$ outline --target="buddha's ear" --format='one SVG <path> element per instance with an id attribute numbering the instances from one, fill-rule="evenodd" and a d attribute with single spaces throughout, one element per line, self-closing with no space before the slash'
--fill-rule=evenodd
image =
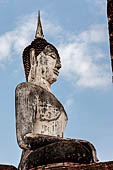
<path id="1" fill-rule="evenodd" d="M 33 48 L 31 48 L 30 51 L 30 64 L 33 65 L 36 63 L 35 53 L 35 49 Z"/>

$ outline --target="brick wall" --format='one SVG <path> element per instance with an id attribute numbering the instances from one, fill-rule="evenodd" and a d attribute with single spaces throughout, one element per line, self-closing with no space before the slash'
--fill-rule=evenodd
<path id="1" fill-rule="evenodd" d="M 40 166 L 36 168 L 30 169 L 31 170 L 113 170 L 113 161 L 109 162 L 104 162 L 89 164 L 83 164 L 79 165 L 81 164 L 72 163 L 64 162 L 66 163 L 61 163 L 51 164 L 43 166 Z"/>

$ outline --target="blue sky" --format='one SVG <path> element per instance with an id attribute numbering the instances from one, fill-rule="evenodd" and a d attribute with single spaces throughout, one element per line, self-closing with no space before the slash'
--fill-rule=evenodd
<path id="1" fill-rule="evenodd" d="M 102 161 L 113 160 L 113 153 L 111 148 L 113 148 L 113 134 L 112 136 L 113 124 L 112 104 L 113 98 L 113 89 L 111 81 L 111 67 L 109 49 L 109 42 L 107 21 L 106 12 L 106 0 L 61 0 L 63 1 L 55 0 L 10 0 L 0 0 L 0 76 L 1 78 L 0 83 L 0 114 L 1 112 L 0 125 L 1 134 L 0 141 L 0 164 L 11 164 L 17 167 L 20 159 L 21 151 L 18 146 L 16 141 L 15 114 L 15 89 L 18 84 L 25 81 L 25 79 L 22 62 L 22 53 L 24 48 L 34 39 L 36 28 L 38 10 L 41 9 L 41 14 L 42 22 L 45 38 L 49 42 L 54 44 L 57 48 L 61 57 L 62 64 L 62 68 L 60 71 L 60 75 L 57 82 L 52 85 L 52 92 L 54 93 L 64 106 L 69 118 L 65 133 L 65 137 L 78 138 L 87 140 L 93 143 L 96 147 L 99 160 Z"/>

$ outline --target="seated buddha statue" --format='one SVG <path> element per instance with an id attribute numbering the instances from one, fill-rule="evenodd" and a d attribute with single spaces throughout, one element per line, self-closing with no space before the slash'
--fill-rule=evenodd
<path id="1" fill-rule="evenodd" d="M 27 170 L 38 166 L 52 163 L 63 162 L 88 163 L 97 162 L 96 151 L 93 145 L 89 142 L 84 140 L 64 138 L 64 133 L 66 125 L 68 118 L 63 106 L 59 101 L 52 93 L 50 89 L 51 85 L 56 81 L 61 67 L 60 57 L 58 52 L 56 48 L 51 44 L 47 42 L 44 38 L 43 32 L 40 19 L 40 12 L 38 18 L 38 23 L 35 38 L 29 46 L 24 49 L 23 56 L 23 61 L 26 79 L 26 82 L 20 83 L 16 88 L 15 96 L 16 108 L 16 130 L 18 145 L 22 150 L 22 154 L 19 166 L 19 170 Z"/>

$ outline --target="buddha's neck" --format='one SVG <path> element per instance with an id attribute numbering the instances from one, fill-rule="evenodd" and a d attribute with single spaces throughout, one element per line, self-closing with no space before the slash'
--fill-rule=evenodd
<path id="1" fill-rule="evenodd" d="M 32 83 L 42 87 L 43 88 L 50 92 L 51 92 L 50 87 L 50 83 L 46 81 L 46 80 L 39 76 L 38 77 L 34 79 L 31 81 Z"/>

